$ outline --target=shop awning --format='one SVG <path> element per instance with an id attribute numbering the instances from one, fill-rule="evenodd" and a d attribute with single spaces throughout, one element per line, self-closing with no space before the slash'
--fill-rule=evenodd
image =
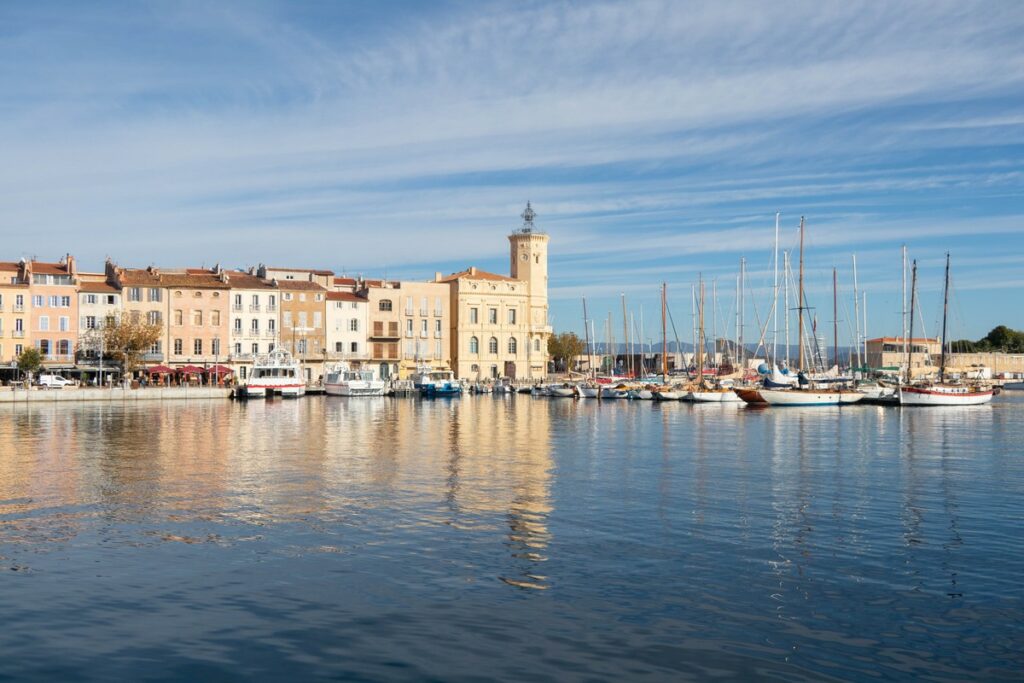
<path id="1" fill-rule="evenodd" d="M 174 372 L 170 367 L 163 365 L 158 365 L 147 369 L 146 371 L 150 374 L 170 374 Z"/>
<path id="2" fill-rule="evenodd" d="M 221 375 L 225 375 L 234 373 L 232 369 L 222 365 L 215 365 L 210 367 L 205 370 L 208 374 Z"/>
<path id="3" fill-rule="evenodd" d="M 193 365 L 186 365 L 181 367 L 176 370 L 178 373 L 187 374 L 201 374 L 205 371 L 203 368 Z"/>

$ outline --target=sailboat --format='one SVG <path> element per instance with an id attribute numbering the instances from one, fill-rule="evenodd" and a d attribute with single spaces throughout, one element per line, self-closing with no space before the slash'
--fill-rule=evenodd
<path id="1" fill-rule="evenodd" d="M 697 371 L 697 383 L 688 391 L 686 399 L 695 402 L 714 403 L 737 402 L 741 400 L 732 389 L 723 387 L 719 384 L 711 385 L 707 381 L 704 369 L 705 364 L 704 359 L 705 341 L 704 322 L 704 284 L 702 279 L 699 285 L 698 333 L 695 351 L 696 353 L 695 363 Z"/>
<path id="2" fill-rule="evenodd" d="M 908 360 L 907 378 L 908 384 L 900 384 L 897 388 L 897 396 L 900 406 L 969 406 L 987 404 L 992 400 L 994 393 L 992 388 L 979 385 L 968 385 L 946 381 L 947 374 L 946 370 L 947 326 L 950 273 L 950 256 L 948 252 L 946 258 L 941 355 L 938 383 L 927 382 L 910 385 L 910 364 Z M 912 309 L 916 285 L 916 263 L 915 261 L 914 284 L 911 294 L 911 303 Z M 911 336 L 909 353 L 913 355 L 913 341 Z M 911 330 L 913 323 L 913 314 L 911 314 Z"/>
<path id="3" fill-rule="evenodd" d="M 668 378 L 667 337 L 666 315 L 667 313 L 667 285 L 663 282 L 661 299 L 662 309 L 662 329 L 663 337 L 662 352 L 661 356 L 662 360 L 662 385 L 654 388 L 651 393 L 654 399 L 660 401 L 678 401 L 684 397 L 685 392 L 681 391 L 675 387 L 669 385 Z"/>
<path id="4" fill-rule="evenodd" d="M 584 326 L 585 333 L 588 363 L 588 368 L 590 376 L 587 380 L 577 386 L 577 393 L 580 398 L 600 398 L 601 390 L 600 386 L 596 381 L 596 368 L 593 367 L 593 356 L 591 346 L 590 328 L 588 326 L 588 319 L 585 295 L 582 299 L 583 306 Z"/>
<path id="5" fill-rule="evenodd" d="M 864 394 L 858 391 L 828 386 L 816 386 L 804 373 L 803 312 L 807 309 L 804 288 L 804 243 L 805 221 L 801 216 L 800 228 L 799 275 L 798 292 L 798 333 L 799 355 L 798 365 L 799 377 L 798 386 L 791 388 L 771 388 L 759 387 L 735 389 L 736 394 L 744 401 L 751 404 L 765 404 L 773 406 L 836 406 L 856 403 L 864 398 Z"/>

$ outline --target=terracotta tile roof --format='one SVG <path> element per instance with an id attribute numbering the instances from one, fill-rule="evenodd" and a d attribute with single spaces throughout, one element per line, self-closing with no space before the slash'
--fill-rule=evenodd
<path id="1" fill-rule="evenodd" d="M 366 298 L 350 292 L 336 292 L 332 291 L 327 293 L 326 298 L 331 301 L 347 301 L 365 303 L 369 300 Z"/>
<path id="2" fill-rule="evenodd" d="M 357 280 L 355 278 L 341 277 L 335 277 L 333 281 L 334 285 L 353 285 L 357 284 Z"/>
<path id="3" fill-rule="evenodd" d="M 16 270 L 20 269 L 20 262 L 0 262 L 0 270 L 7 271 Z"/>
<path id="4" fill-rule="evenodd" d="M 93 293 L 116 293 L 121 292 L 119 288 L 106 282 L 86 281 L 80 283 L 79 290 L 80 292 Z"/>
<path id="5" fill-rule="evenodd" d="M 32 272 L 38 274 L 44 274 L 67 275 L 68 271 L 67 266 L 63 264 L 34 261 L 31 264 L 32 268 Z"/>
<path id="6" fill-rule="evenodd" d="M 198 289 L 228 289 L 229 285 L 221 280 L 216 276 L 210 273 L 202 275 L 189 273 L 161 273 L 160 278 L 160 284 L 165 287 L 176 287 Z"/>
<path id="7" fill-rule="evenodd" d="M 443 277 L 439 282 L 451 282 L 462 278 L 473 279 L 499 281 L 509 281 L 516 282 L 513 278 L 492 273 L 474 268 L 468 268 L 466 270 Z"/>
<path id="8" fill-rule="evenodd" d="M 265 270 L 272 271 L 304 273 L 311 273 L 320 276 L 333 276 L 334 272 L 330 270 L 302 268 L 292 268 L 267 266 Z"/>
<path id="9" fill-rule="evenodd" d="M 369 279 L 363 281 L 364 285 L 371 288 L 380 288 L 384 287 L 386 282 L 390 288 L 394 288 L 396 289 L 400 288 L 401 283 L 397 281 L 391 281 L 389 282 L 381 279 L 375 280 Z"/>
<path id="10" fill-rule="evenodd" d="M 159 287 L 161 284 L 159 275 L 146 269 L 126 269 L 120 270 L 120 278 L 122 286 L 142 286 Z"/>
<path id="11" fill-rule="evenodd" d="M 243 271 L 225 271 L 228 281 L 229 287 L 233 289 L 274 289 L 275 287 L 272 281 L 263 279 Z"/>
<path id="12" fill-rule="evenodd" d="M 283 290 L 308 291 L 318 291 L 322 292 L 326 291 L 323 287 L 313 282 L 307 281 L 289 280 L 279 279 L 277 282 L 279 288 Z"/>

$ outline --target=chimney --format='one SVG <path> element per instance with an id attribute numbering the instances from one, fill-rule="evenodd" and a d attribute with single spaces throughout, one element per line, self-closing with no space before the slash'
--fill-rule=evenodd
<path id="1" fill-rule="evenodd" d="M 441 282 L 442 278 L 442 274 L 440 271 L 436 271 L 435 274 L 435 282 Z"/>
<path id="2" fill-rule="evenodd" d="M 475 277 L 477 274 L 477 268 L 474 266 L 470 266 L 469 271 L 470 275 Z"/>

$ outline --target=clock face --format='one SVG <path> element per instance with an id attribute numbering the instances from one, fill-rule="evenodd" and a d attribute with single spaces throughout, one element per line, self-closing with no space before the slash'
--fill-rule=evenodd
<path id="1" fill-rule="evenodd" d="M 525 252 L 521 254 L 521 260 L 525 262 L 529 260 L 529 255 Z"/>

